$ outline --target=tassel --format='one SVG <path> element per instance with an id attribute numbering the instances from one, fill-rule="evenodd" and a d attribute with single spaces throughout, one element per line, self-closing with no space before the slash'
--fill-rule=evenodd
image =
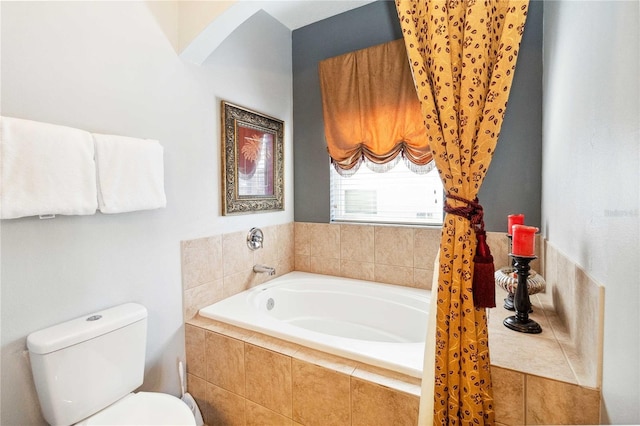
<path id="1" fill-rule="evenodd" d="M 484 230 L 483 209 L 479 203 L 477 197 L 471 201 L 465 199 L 459 196 L 453 194 L 447 193 L 445 197 L 466 203 L 468 206 L 453 207 L 446 203 L 444 207 L 445 212 L 463 217 L 469 220 L 471 225 L 475 232 L 477 239 L 476 253 L 474 257 L 474 271 L 472 283 L 472 293 L 474 301 L 474 306 L 478 308 L 492 308 L 496 306 L 495 299 L 495 279 L 494 275 L 495 271 L 493 260 L 489 247 L 486 242 L 486 234 Z"/>
<path id="2" fill-rule="evenodd" d="M 477 244 L 476 253 L 474 257 L 474 272 L 472 285 L 472 289 L 475 307 L 482 308 L 491 308 L 496 307 L 495 296 L 495 270 L 492 256 L 488 245 L 486 241 L 486 234 L 484 230 L 476 230 Z"/>

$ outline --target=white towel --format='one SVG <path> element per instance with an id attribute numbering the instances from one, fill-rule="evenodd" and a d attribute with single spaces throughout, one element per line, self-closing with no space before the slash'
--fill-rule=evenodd
<path id="1" fill-rule="evenodd" d="M 101 213 L 117 213 L 166 207 L 166 198 L 164 190 L 163 148 L 158 141 L 154 140 L 111 135 L 93 134 L 95 144 L 98 188 L 98 205 Z"/>
<path id="2" fill-rule="evenodd" d="M 7 219 L 29 216 L 54 214 L 67 215 L 79 215 L 94 214 L 97 207 L 94 150 L 91 133 L 68 127 L 9 117 L 0 117 L 1 134 L 0 139 L 0 148 L 2 168 L 0 186 L 0 218 Z"/>

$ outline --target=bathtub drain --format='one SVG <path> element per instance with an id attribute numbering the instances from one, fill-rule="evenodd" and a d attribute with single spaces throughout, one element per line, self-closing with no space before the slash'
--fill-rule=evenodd
<path id="1" fill-rule="evenodd" d="M 267 310 L 272 310 L 274 308 L 275 302 L 273 298 L 269 298 L 267 301 Z"/>

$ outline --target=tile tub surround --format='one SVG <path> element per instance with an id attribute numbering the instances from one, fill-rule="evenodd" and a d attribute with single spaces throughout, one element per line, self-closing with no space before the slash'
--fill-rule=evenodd
<path id="1" fill-rule="evenodd" d="M 431 289 L 434 262 L 439 248 L 441 228 L 398 226 L 310 223 L 295 222 L 295 270 L 300 271 L 331 275 L 427 289 Z M 497 268 L 507 265 L 508 240 L 505 233 L 488 232 L 487 237 Z M 539 272 L 540 262 L 536 260 L 530 265 Z"/>
<path id="2" fill-rule="evenodd" d="M 532 263 L 531 268 L 542 274 L 546 282 L 545 292 L 531 296 L 534 312 L 531 317 L 542 325 L 543 332 L 538 335 L 528 335 L 510 331 L 501 325 L 504 318 L 513 314 L 502 308 L 507 293 L 496 287 L 496 299 L 497 307 L 490 310 L 490 344 L 504 338 L 508 345 L 491 346 L 492 363 L 505 367 L 560 380 L 594 389 L 600 389 L 602 380 L 602 364 L 604 321 L 604 287 L 591 278 L 582 268 L 558 250 L 550 243 L 537 236 L 536 249 L 538 258 Z M 508 241 L 504 233 L 488 233 L 488 239 L 494 258 L 494 264 L 497 269 L 507 265 Z M 517 347 L 532 353 L 558 353 L 558 361 L 532 360 L 520 363 L 513 353 L 503 351 L 507 347 Z"/>
<path id="3" fill-rule="evenodd" d="M 185 241 L 181 241 L 181 259 L 183 294 L 183 307 L 185 320 L 192 318 L 202 308 L 273 278 L 294 271 L 294 223 L 287 224 L 262 227 L 264 238 L 264 247 L 254 251 L 247 248 L 246 239 L 248 231 L 231 233 Z M 276 276 L 270 276 L 264 273 L 255 273 L 252 268 L 256 264 L 262 264 L 276 268 Z"/>
<path id="4" fill-rule="evenodd" d="M 508 369 L 492 366 L 492 378 L 494 393 L 496 423 L 504 425 L 576 425 L 600 424 L 600 392 L 571 383 L 545 378 Z"/>
<path id="5" fill-rule="evenodd" d="M 562 326 L 553 311 L 547 311 L 536 295 L 532 296 L 533 313 L 529 317 L 542 325 L 542 333 L 538 334 L 519 333 L 506 328 L 501 321 L 514 313 L 503 308 L 501 302 L 508 294 L 499 288 L 496 297 L 499 306 L 490 310 L 489 321 L 490 348 L 496 416 L 496 421 L 504 425 L 593 424 L 600 424 L 600 387 L 591 386 L 580 376 L 576 366 L 582 362 L 575 351 L 558 338 L 558 329 Z"/>
<path id="6" fill-rule="evenodd" d="M 526 335 L 506 329 L 502 324 L 503 318 L 513 314 L 502 308 L 502 299 L 507 295 L 497 288 L 497 307 L 491 310 L 489 316 L 491 355 L 495 385 L 497 422 L 501 424 L 598 424 L 602 357 L 603 288 L 592 280 L 583 270 L 547 242 L 537 240 L 536 245 L 539 258 L 532 263 L 532 268 L 541 271 L 547 282 L 547 292 L 531 297 L 535 312 L 530 316 L 543 326 L 541 335 Z M 254 263 L 276 265 L 278 275 L 297 270 L 336 275 L 425 288 L 430 288 L 433 264 L 439 243 L 440 229 L 380 226 L 294 223 L 263 228 L 265 239 L 278 240 L 281 250 L 247 253 L 244 232 L 234 233 L 182 242 L 182 260 L 188 359 L 194 358 L 192 327 L 202 328 L 206 333 L 215 333 L 242 342 L 243 352 L 246 345 L 261 346 L 255 342 L 245 341 L 247 331 L 226 334 L 230 326 L 213 329 L 202 325 L 205 319 L 195 316 L 199 308 L 268 280 L 266 274 L 255 275 L 251 270 Z M 269 408 L 278 405 L 273 401 L 255 401 L 207 380 L 207 371 L 198 373 L 191 360 L 188 364 L 190 384 L 201 397 L 200 401 L 226 401 L 216 413 L 231 409 L 232 403 L 242 407 L 242 420 L 233 417 L 242 424 L 306 424 L 293 421 L 297 414 L 292 410 L 291 417 Z M 488 239 L 497 268 L 507 265 L 508 241 L 504 233 L 488 233 Z M 555 411 L 547 410 L 545 399 L 536 401 L 533 395 L 553 395 Z M 229 350 L 225 345 L 214 345 L 215 339 L 210 337 L 209 344 Z M 280 353 L 270 345 L 267 350 Z M 283 354 L 292 357 L 289 350 Z"/>
<path id="7" fill-rule="evenodd" d="M 427 289 L 431 287 L 434 260 L 438 250 L 441 232 L 440 228 L 416 228 L 404 226 L 392 226 L 312 223 L 295 222 L 295 270 L 300 271 L 331 275 Z"/>
<path id="8" fill-rule="evenodd" d="M 273 278 L 265 274 L 255 274 L 252 269 L 256 263 L 276 267 L 276 277 L 296 270 L 430 289 L 433 273 L 433 265 L 440 241 L 440 229 L 361 225 L 344 225 L 308 223 L 290 223 L 278 225 L 262 227 L 265 243 L 263 248 L 252 251 L 246 245 L 247 232 L 243 231 L 188 240 L 181 242 L 181 258 L 184 319 L 188 320 L 196 315 L 199 309 L 255 286 Z"/>
<path id="9" fill-rule="evenodd" d="M 573 369 L 578 383 L 589 387 L 600 388 L 602 381 L 602 360 L 604 336 L 604 303 L 605 291 L 604 287 L 587 274 L 583 268 L 554 247 L 551 243 L 544 241 L 544 252 L 545 276 L 547 283 L 546 293 L 537 295 L 538 302 L 544 309 L 553 331 Z"/>
<path id="10" fill-rule="evenodd" d="M 189 391 L 197 401 L 207 424 L 216 425 L 389 425 L 416 425 L 419 405 L 420 380 L 414 378 L 365 365 L 205 318 L 196 317 L 186 325 L 187 377 Z"/>
<path id="11" fill-rule="evenodd" d="M 600 392 L 602 372 L 604 288 L 588 276 L 581 267 L 573 262 L 547 242 L 543 240 L 539 255 L 547 285 L 545 292 L 531 296 L 534 312 L 529 316 L 542 326 L 542 333 L 535 335 L 514 332 L 503 326 L 501 321 L 514 313 L 504 309 L 501 304 L 507 293 L 497 288 L 497 307 L 490 310 L 489 323 L 491 359 L 496 403 L 496 419 L 503 424 L 600 424 Z"/>
<path id="12" fill-rule="evenodd" d="M 181 242 L 181 257 L 184 315 L 186 320 L 192 318 L 199 309 L 271 279 L 267 274 L 255 274 L 252 269 L 255 263 L 276 267 L 276 277 L 295 270 L 427 289 L 431 288 L 434 261 L 438 251 L 441 232 L 440 228 L 417 228 L 402 226 L 390 226 L 304 223 L 296 222 L 287 224 L 263 227 L 265 246 L 255 251 L 249 250 L 246 244 L 246 232 L 237 232 L 189 240 Z M 488 233 L 488 239 L 497 267 L 507 255 L 507 240 L 503 233 Z M 535 270 L 538 264 L 536 260 L 532 265 Z"/>
<path id="13" fill-rule="evenodd" d="M 195 397 L 207 424 L 226 425 L 416 425 L 420 391 L 420 380 L 397 373 L 365 365 L 199 316 L 186 323 L 186 341 L 188 390 Z M 573 379 L 559 380 L 499 366 L 492 359 L 492 374 L 497 424 L 509 425 L 578 424 L 599 424 L 600 391 L 575 384 Z M 561 361 L 563 356 L 557 352 L 531 353 L 504 346 L 502 352 L 512 352 L 511 356 L 522 362 L 534 358 L 548 366 Z M 511 342 L 499 339 L 492 346 L 492 352 L 500 345 L 508 346 Z M 490 333 L 503 326 L 491 323 Z M 561 376 L 561 368 L 546 371 Z"/>

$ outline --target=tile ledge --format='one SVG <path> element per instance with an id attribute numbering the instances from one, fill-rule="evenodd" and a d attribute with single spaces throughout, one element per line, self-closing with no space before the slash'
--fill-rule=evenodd
<path id="1" fill-rule="evenodd" d="M 533 319 L 539 322 L 543 329 L 543 334 L 525 334 L 507 329 L 502 323 L 503 318 L 514 314 L 501 308 L 501 301 L 507 294 L 501 289 L 496 289 L 496 297 L 499 307 L 492 308 L 491 317 L 497 317 L 489 320 L 490 349 L 492 354 L 492 366 L 506 369 L 538 377 L 580 386 L 585 388 L 599 390 L 598 380 L 589 373 L 576 348 L 563 337 L 565 333 L 553 319 L 555 312 L 536 297 L 532 297 L 531 301 L 534 309 Z M 506 345 L 519 345 L 519 350 L 513 350 Z M 494 352 L 497 356 L 493 357 Z"/>

